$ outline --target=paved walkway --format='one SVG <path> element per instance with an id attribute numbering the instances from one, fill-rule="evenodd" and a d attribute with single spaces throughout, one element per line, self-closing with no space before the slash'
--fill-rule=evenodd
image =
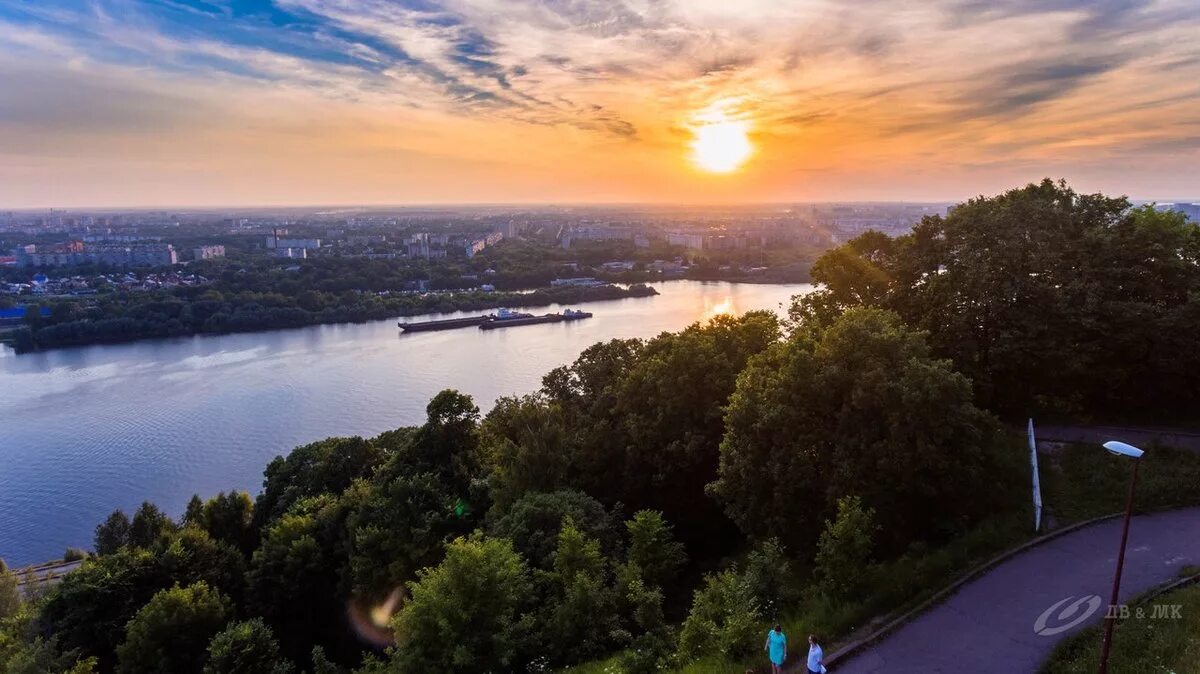
<path id="1" fill-rule="evenodd" d="M 903 626 L 878 643 L 830 669 L 834 674 L 985 673 L 1035 673 L 1059 641 L 1101 620 L 1108 600 L 1120 536 L 1120 518 L 1093 525 L 1053 540 L 1010 559 L 964 586 L 959 592 Z M 1200 564 L 1200 507 L 1136 517 L 1132 522 L 1121 595 L 1123 602 L 1177 576 L 1181 566 Z"/>

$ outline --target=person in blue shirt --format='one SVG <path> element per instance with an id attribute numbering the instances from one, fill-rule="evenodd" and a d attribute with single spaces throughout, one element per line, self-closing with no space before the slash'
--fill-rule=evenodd
<path id="1" fill-rule="evenodd" d="M 810 635 L 808 639 L 810 646 L 807 661 L 807 669 L 810 674 L 825 674 L 826 669 L 823 663 L 824 657 L 823 650 L 819 644 L 815 635 Z"/>
<path id="2" fill-rule="evenodd" d="M 786 659 L 787 653 L 787 640 L 782 630 L 781 626 L 777 624 L 768 634 L 764 649 L 768 651 L 772 669 L 772 674 L 781 674 L 783 665 Z"/>

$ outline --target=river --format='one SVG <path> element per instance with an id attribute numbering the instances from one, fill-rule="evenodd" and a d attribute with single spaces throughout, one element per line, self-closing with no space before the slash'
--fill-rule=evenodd
<path id="1" fill-rule="evenodd" d="M 549 369 L 571 362 L 588 345 L 613 338 L 650 337 L 725 313 L 737 314 L 756 309 L 783 310 L 791 296 L 811 291 L 811 285 L 734 284 L 719 282 L 672 281 L 656 284 L 660 296 L 587 303 L 594 319 L 485 331 L 472 328 L 401 335 L 394 320 L 308 327 L 281 331 L 168 339 L 64 349 L 20 355 L 0 346 L 0 556 L 13 566 L 60 557 L 67 546 L 90 548 L 94 527 L 116 507 L 131 513 L 142 500 L 151 500 L 173 516 L 179 516 L 193 492 L 206 497 L 230 488 L 258 493 L 267 461 L 295 446 L 334 435 L 372 436 L 389 429 L 423 422 L 425 403 L 438 391 L 450 387 L 470 394 L 485 413 L 499 396 L 532 392 Z"/>

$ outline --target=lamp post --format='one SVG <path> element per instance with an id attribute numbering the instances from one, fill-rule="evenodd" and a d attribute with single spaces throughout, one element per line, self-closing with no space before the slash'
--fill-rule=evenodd
<path id="1" fill-rule="evenodd" d="M 1109 656 L 1119 597 L 1120 584 L 1138 474 L 1138 469 L 1143 450 L 1119 441 L 1108 441 L 1103 445 L 1111 454 L 1133 458 L 1134 463 L 1127 501 L 1124 523 L 1110 602 L 1105 619 L 1099 674 L 1107 674 Z"/>

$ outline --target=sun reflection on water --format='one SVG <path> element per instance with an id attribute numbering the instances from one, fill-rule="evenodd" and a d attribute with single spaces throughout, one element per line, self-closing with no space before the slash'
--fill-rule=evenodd
<path id="1" fill-rule="evenodd" d="M 707 321 L 717 316 L 724 315 L 731 315 L 736 314 L 736 308 L 732 297 L 727 296 L 719 301 L 705 299 L 705 307 L 702 321 Z"/>

